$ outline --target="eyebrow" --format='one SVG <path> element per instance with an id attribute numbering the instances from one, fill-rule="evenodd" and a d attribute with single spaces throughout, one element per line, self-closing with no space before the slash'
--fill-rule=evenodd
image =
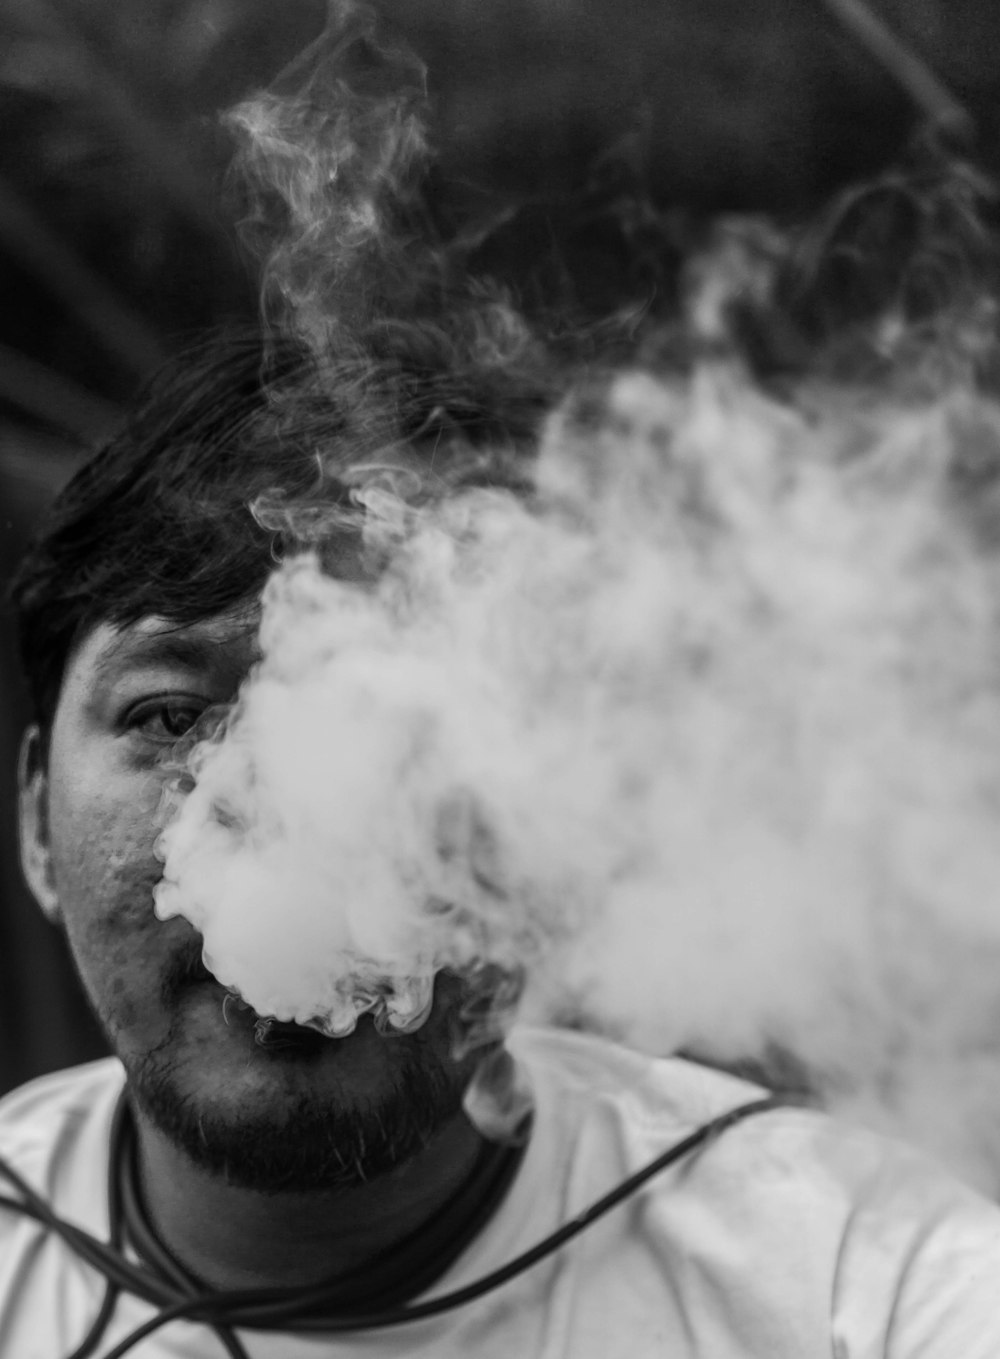
<path id="1" fill-rule="evenodd" d="M 108 650 L 94 665 L 98 680 L 106 680 L 126 669 L 139 669 L 169 666 L 201 671 L 225 669 L 241 676 L 244 671 L 243 656 L 238 663 L 228 648 L 234 644 L 251 642 L 252 629 L 234 629 L 228 633 L 210 635 L 189 630 L 169 630 L 148 634 L 127 633 L 119 636 Z M 248 648 L 247 660 L 257 659 L 256 647 Z"/>

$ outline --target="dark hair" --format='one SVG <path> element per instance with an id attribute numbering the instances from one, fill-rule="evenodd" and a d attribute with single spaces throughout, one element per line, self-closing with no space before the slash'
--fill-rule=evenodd
<path id="1" fill-rule="evenodd" d="M 125 624 L 154 613 L 182 624 L 223 610 L 258 591 L 267 573 L 269 538 L 245 509 L 255 490 L 286 477 L 302 478 L 307 470 L 302 450 L 283 451 L 281 473 L 274 465 L 274 449 L 262 449 L 254 433 L 264 402 L 261 347 L 251 338 L 202 353 L 165 371 L 142 396 L 124 427 L 74 476 L 56 500 L 21 565 L 11 591 L 19 617 L 21 651 L 37 718 L 46 724 L 54 713 L 66 660 L 77 641 L 101 621 Z"/>
<path id="2" fill-rule="evenodd" d="M 68 657 L 79 640 L 102 621 L 124 626 L 153 615 L 184 626 L 256 598 L 278 559 L 297 543 L 296 525 L 308 522 L 309 506 L 343 506 L 341 539 L 358 536 L 361 511 L 353 508 L 346 473 L 399 441 L 434 449 L 434 468 L 446 466 L 445 447 L 463 448 L 462 471 L 450 481 L 517 483 L 517 454 L 502 471 L 504 452 L 529 443 L 545 400 L 540 383 L 508 370 L 501 380 L 481 366 L 475 381 L 457 380 L 442 335 L 399 327 L 380 336 L 378 353 L 369 345 L 346 345 L 336 363 L 321 366 L 297 343 L 253 334 L 219 336 L 172 361 L 139 398 L 125 426 L 61 491 L 21 565 L 10 592 L 18 614 L 21 652 L 37 720 L 47 729 L 55 710 Z M 252 507 L 263 496 L 272 512 L 257 516 Z M 281 504 L 297 507 L 282 524 Z"/>

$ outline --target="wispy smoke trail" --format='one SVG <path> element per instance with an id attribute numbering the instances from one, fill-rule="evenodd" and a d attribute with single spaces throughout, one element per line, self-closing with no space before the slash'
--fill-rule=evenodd
<path id="1" fill-rule="evenodd" d="M 951 330 L 950 358 L 907 318 L 903 285 L 864 336 L 867 356 L 893 352 L 878 381 L 844 378 L 841 360 L 766 389 L 723 342 L 735 291 L 761 292 L 770 276 L 744 266 L 785 248 L 766 234 L 692 267 L 686 362 L 675 363 L 676 339 L 651 329 L 630 359 L 561 374 L 523 494 L 488 485 L 447 491 L 455 466 L 501 465 L 509 452 L 488 409 L 475 437 L 440 413 L 404 439 L 398 402 L 358 459 L 338 447 L 331 471 L 351 492 L 324 521 L 311 502 L 300 538 L 315 546 L 277 570 L 265 592 L 261 660 L 220 736 L 194 752 L 195 785 L 165 833 L 160 913 L 182 912 L 204 935 L 206 964 L 259 1011 L 344 1033 L 367 1010 L 387 1029 L 419 1025 L 442 967 L 494 987 L 493 1013 L 480 1007 L 471 1042 L 499 1031 L 515 1016 L 594 1026 L 658 1053 L 684 1048 L 725 1063 L 780 1054 L 836 1104 L 926 1143 L 986 1186 L 1000 1187 L 1000 836 L 1000 584 L 997 553 L 1000 408 L 975 389 L 984 318 Z M 386 203 L 382 169 L 399 147 L 398 101 L 370 147 L 325 169 L 323 224 L 271 258 L 283 303 L 318 357 L 319 380 L 335 381 L 332 296 L 358 260 L 359 280 L 377 248 L 351 194 Z M 498 410 L 537 342 L 500 296 L 472 289 L 438 320 L 452 352 L 480 314 L 514 339 L 484 347 L 476 360 Z M 311 288 L 312 248 L 326 234 L 339 183 L 335 234 L 346 246 Z M 358 569 L 331 575 L 321 564 L 350 522 Z M 258 508 L 295 524 L 295 504 Z M 514 444 L 522 447 L 529 422 L 519 407 Z M 267 118 L 302 126 L 272 103 Z"/>
<path id="2" fill-rule="evenodd" d="M 332 332 L 383 310 L 387 294 L 401 304 L 414 263 L 407 255 L 407 212 L 417 209 L 419 173 L 426 160 L 423 67 L 409 51 L 376 38 L 376 14 L 366 6 L 337 2 L 331 5 L 331 22 L 322 36 L 270 90 L 234 109 L 226 119 L 240 149 L 234 182 L 245 204 L 242 235 L 252 249 L 268 256 L 262 300 L 265 317 L 288 322 L 319 352 Z"/>

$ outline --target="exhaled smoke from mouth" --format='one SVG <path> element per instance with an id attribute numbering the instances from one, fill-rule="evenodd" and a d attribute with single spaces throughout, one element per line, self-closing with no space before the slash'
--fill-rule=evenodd
<path id="1" fill-rule="evenodd" d="M 786 249 L 777 234 L 730 238 L 708 263 L 693 263 L 685 363 L 670 362 L 677 341 L 651 326 L 633 359 L 559 376 L 525 495 L 490 486 L 439 493 L 459 464 L 499 466 L 524 439 L 549 379 L 530 385 L 531 330 L 478 283 L 416 338 L 434 352 L 414 368 L 426 419 L 409 420 L 406 382 L 384 386 L 391 295 L 426 315 L 433 251 L 422 257 L 415 289 L 400 284 L 399 210 L 423 146 L 407 80 L 402 95 L 323 101 L 268 101 L 239 115 L 291 225 L 270 254 L 265 292 L 316 358 L 312 379 L 342 399 L 345 370 L 331 360 L 356 312 L 380 376 L 357 405 L 388 407 L 349 457 L 353 426 L 314 453 L 339 497 L 324 517 L 322 484 L 307 507 L 274 500 L 257 512 L 314 549 L 291 554 L 265 589 L 260 660 L 226 725 L 191 756 L 194 785 L 164 833 L 160 914 L 183 913 L 204 936 L 206 965 L 259 1013 L 345 1035 L 366 1012 L 387 1032 L 420 1025 L 442 970 L 459 973 L 470 987 L 466 1042 L 490 1043 L 514 1016 L 587 1024 L 659 1053 L 685 1048 L 726 1063 L 779 1052 L 832 1098 L 944 1152 L 983 1183 L 1000 1183 L 1000 909 L 1000 583 L 993 512 L 1000 469 L 1000 411 L 973 389 L 967 352 L 957 343 L 947 364 L 907 321 L 902 276 L 894 281 L 888 322 L 864 331 L 872 364 L 894 354 L 884 386 L 830 376 L 788 376 L 781 398 L 764 390 L 725 346 L 732 296 L 768 290 L 760 260 Z M 473 401 L 437 401 L 442 346 L 478 378 Z M 346 531 L 360 569 L 328 572 Z M 371 57 L 370 26 L 351 37 Z"/>
<path id="2" fill-rule="evenodd" d="M 733 367 L 706 365 L 683 382 L 627 371 L 563 404 L 544 435 L 532 506 L 500 491 L 474 491 L 423 511 L 394 506 L 392 534 L 407 524 L 377 585 L 330 580 L 307 555 L 281 568 L 265 592 L 261 661 L 222 740 L 199 750 L 196 786 L 168 831 L 160 912 L 182 911 L 204 935 L 207 965 L 261 1012 L 344 1032 L 377 997 L 400 1026 L 422 1009 L 436 971 L 527 970 L 524 1014 L 543 1019 L 568 1013 L 658 1051 L 686 1045 L 729 1059 L 779 1043 L 849 1097 L 878 1091 L 903 1103 L 922 1100 L 943 1074 L 991 1063 L 999 991 L 1000 705 L 996 562 L 963 516 L 956 460 L 1000 455 L 1000 416 L 968 391 L 907 408 L 887 398 L 861 409 L 850 392 L 814 390 L 807 410 L 765 398 Z M 370 507 L 368 533 L 382 531 L 378 500 Z"/>

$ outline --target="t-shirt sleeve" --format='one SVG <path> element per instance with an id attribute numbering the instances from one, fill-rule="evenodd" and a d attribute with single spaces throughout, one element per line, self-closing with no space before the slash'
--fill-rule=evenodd
<path id="1" fill-rule="evenodd" d="M 939 1164 L 911 1148 L 865 1130 L 806 1111 L 787 1110 L 751 1120 L 729 1131 L 692 1164 L 686 1192 L 683 1179 L 665 1201 L 673 1225 L 685 1241 L 684 1268 L 703 1263 L 696 1285 L 709 1300 L 705 1315 L 727 1317 L 726 1337 L 755 1337 L 742 1353 L 777 1355 L 827 1354 L 833 1359 L 1000 1359 L 1000 1207 L 958 1181 Z M 720 1342 L 705 1353 L 729 1353 Z"/>
<path id="2" fill-rule="evenodd" d="M 1000 1208 L 957 1182 L 922 1157 L 904 1152 L 888 1156 L 874 1177 L 861 1186 L 847 1220 L 835 1275 L 833 1329 L 833 1359 L 996 1359 L 1000 1354 Z"/>
<path id="3" fill-rule="evenodd" d="M 993 1359 L 1000 1354 L 1000 1211 L 986 1211 L 986 1204 L 957 1207 L 932 1226 L 914 1246 L 902 1272 L 888 1329 L 887 1359 Z"/>

